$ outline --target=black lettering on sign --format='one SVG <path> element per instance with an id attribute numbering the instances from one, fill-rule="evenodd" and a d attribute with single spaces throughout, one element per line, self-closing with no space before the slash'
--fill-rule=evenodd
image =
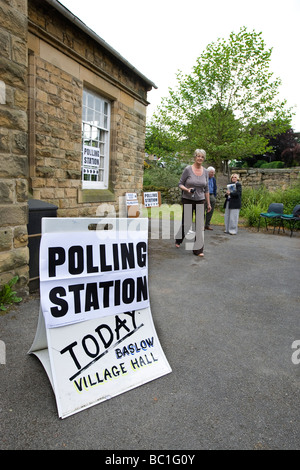
<path id="1" fill-rule="evenodd" d="M 125 243 L 121 243 L 121 249 L 122 265 L 122 269 L 127 269 L 127 267 L 131 268 L 135 268 L 134 263 L 133 244 L 131 243 L 127 244 Z"/>
<path id="2" fill-rule="evenodd" d="M 130 312 L 126 312 L 121 316 L 116 314 L 114 318 L 115 324 L 114 328 L 109 325 L 103 323 L 97 326 L 94 331 L 97 335 L 93 333 L 85 335 L 79 343 L 76 341 L 63 348 L 60 352 L 62 355 L 69 352 L 69 355 L 76 367 L 77 371 L 69 380 L 73 380 L 83 371 L 87 369 L 106 354 L 109 350 L 116 347 L 145 325 L 143 323 L 136 327 L 135 311 Z M 78 357 L 82 357 L 84 352 L 88 358 L 93 358 L 93 360 L 82 367 Z"/>
<path id="3" fill-rule="evenodd" d="M 90 374 L 86 376 L 81 377 L 73 382 L 76 390 L 79 392 L 88 391 L 89 387 L 93 387 L 96 385 L 103 384 L 105 381 L 120 377 L 123 375 L 128 374 L 124 363 L 119 363 L 118 366 L 114 365 L 109 369 L 105 368 L 102 372 L 96 372 L 91 375 Z"/>
<path id="4" fill-rule="evenodd" d="M 106 246 L 104 245 L 100 245 L 100 258 L 101 268 L 101 272 L 105 272 L 112 271 L 112 266 L 107 264 L 106 259 Z"/>
<path id="5" fill-rule="evenodd" d="M 83 290 L 84 290 L 85 286 L 84 284 L 76 284 L 78 285 L 73 285 L 69 286 L 69 292 L 73 292 L 74 296 L 74 314 L 81 313 L 81 304 L 80 291 Z"/>
<path id="6" fill-rule="evenodd" d="M 137 260 L 139 267 L 145 267 L 146 265 L 146 248 L 147 250 L 146 243 L 144 242 L 139 242 L 137 245 Z"/>
<path id="7" fill-rule="evenodd" d="M 66 264 L 65 270 L 71 275 L 80 275 L 85 271 L 88 273 L 107 272 L 130 269 L 134 269 L 136 266 L 145 267 L 147 262 L 147 247 L 146 242 L 138 242 L 135 247 L 134 243 L 124 243 L 108 245 L 100 244 L 99 246 L 89 245 L 84 246 L 78 245 L 71 246 L 67 251 L 62 247 L 48 247 L 48 274 L 49 278 L 53 278 L 57 276 L 57 268 Z M 111 262 L 107 261 L 111 258 Z"/>
<path id="8" fill-rule="evenodd" d="M 56 306 L 50 308 L 51 315 L 56 318 L 64 316 L 69 310 L 77 314 L 85 313 L 94 310 L 105 309 L 120 305 L 122 301 L 126 306 L 134 302 L 132 301 L 141 302 L 148 300 L 148 291 L 147 276 L 135 278 L 127 278 L 122 281 L 118 280 L 105 281 L 98 284 L 94 282 L 88 283 L 72 284 L 68 286 L 68 292 L 73 294 L 70 300 L 71 305 L 69 305 L 66 299 L 62 299 L 67 296 L 65 288 L 60 286 L 52 288 L 49 292 L 49 300 Z"/>
<path id="9" fill-rule="evenodd" d="M 82 273 L 84 269 L 84 257 L 83 250 L 82 246 L 72 246 L 68 251 L 69 273 L 73 275 L 83 274 Z"/>
<path id="10" fill-rule="evenodd" d="M 99 267 L 93 265 L 93 246 L 91 245 L 87 245 L 86 249 L 87 251 L 87 271 L 88 273 L 97 272 L 99 271 Z"/>
<path id="11" fill-rule="evenodd" d="M 51 307 L 50 310 L 53 317 L 58 318 L 64 316 L 68 311 L 68 304 L 66 300 L 62 299 L 62 297 L 66 296 L 66 292 L 64 288 L 62 287 L 56 287 L 51 290 L 49 294 L 49 298 L 52 303 L 56 305 L 58 305 L 58 307 Z"/>
<path id="12" fill-rule="evenodd" d="M 97 283 L 95 282 L 96 283 L 91 283 L 87 284 L 86 288 L 85 303 L 87 310 L 89 311 L 92 309 L 96 310 L 99 309 L 99 302 L 97 290 Z"/>
<path id="13" fill-rule="evenodd" d="M 55 277 L 56 275 L 56 266 L 63 265 L 65 261 L 65 252 L 64 248 L 60 247 L 49 247 L 48 252 L 48 273 L 49 277 Z"/>

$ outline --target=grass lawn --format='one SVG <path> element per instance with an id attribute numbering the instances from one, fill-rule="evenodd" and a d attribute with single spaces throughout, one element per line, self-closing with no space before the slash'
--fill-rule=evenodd
<path id="1" fill-rule="evenodd" d="M 178 204 L 172 206 L 166 205 L 168 204 L 164 204 L 160 207 L 155 207 L 147 209 L 148 208 L 143 208 L 142 217 L 146 217 L 156 219 L 161 218 L 165 218 L 170 217 L 170 220 L 181 220 L 182 214 L 182 207 Z M 224 213 L 217 209 L 215 209 L 213 215 L 211 222 L 212 225 L 224 225 Z M 246 226 L 245 222 L 243 219 L 239 219 L 239 226 Z"/>

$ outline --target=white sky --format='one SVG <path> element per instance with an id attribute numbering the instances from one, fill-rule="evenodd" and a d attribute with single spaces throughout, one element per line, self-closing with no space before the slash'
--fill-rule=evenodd
<path id="1" fill-rule="evenodd" d="M 146 115 L 150 117 L 160 102 L 162 97 L 168 96 L 168 87 L 175 88 L 177 83 L 176 74 L 179 69 L 189 75 L 197 59 L 209 43 L 214 42 L 219 38 L 227 39 L 233 30 L 236 34 L 243 25 L 251 31 L 262 32 L 262 36 L 268 48 L 273 48 L 271 64 L 271 71 L 282 80 L 279 97 L 287 100 L 288 106 L 296 106 L 292 124 L 295 131 L 300 131 L 300 93 L 299 64 L 300 42 L 299 38 L 300 0 L 251 0 L 247 2 L 239 0 L 152 0 L 148 2 L 139 0 L 60 0 L 61 3 L 158 87 L 147 94 L 150 103 Z"/>

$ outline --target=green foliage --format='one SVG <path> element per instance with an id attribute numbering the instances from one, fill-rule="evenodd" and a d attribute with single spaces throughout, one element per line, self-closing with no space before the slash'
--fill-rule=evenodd
<path id="1" fill-rule="evenodd" d="M 275 202 L 280 202 L 284 204 L 284 213 L 287 214 L 291 214 L 293 210 L 296 205 L 300 203 L 300 185 L 299 185 L 292 187 L 284 191 L 278 191 L 278 198 L 279 200 Z"/>
<path id="2" fill-rule="evenodd" d="M 253 168 L 270 168 L 274 169 L 279 168 L 284 168 L 284 162 L 282 161 L 275 161 L 267 162 L 264 160 L 257 160 L 256 163 L 253 164 Z M 247 163 L 245 167 L 248 167 Z"/>
<path id="3" fill-rule="evenodd" d="M 241 218 L 245 220 L 245 225 L 252 227 L 258 225 L 260 213 L 266 212 L 270 204 L 275 202 L 284 204 L 284 214 L 291 214 L 295 206 L 300 203 L 300 183 L 297 184 L 285 190 L 269 191 L 263 186 L 258 189 L 252 189 L 248 187 L 243 188 L 242 197 L 242 206 L 240 214 Z M 144 183 L 143 187 L 144 191 L 160 191 L 164 202 L 172 204 L 174 201 L 168 201 L 168 190 L 177 186 L 181 175 L 182 169 L 173 170 L 175 169 L 154 167 L 144 170 Z M 214 223 L 220 222 L 216 219 L 217 215 L 217 210 L 213 222 Z M 219 211 L 224 212 L 222 208 Z"/>
<path id="4" fill-rule="evenodd" d="M 280 161 L 275 161 L 271 162 L 265 162 L 260 165 L 260 168 L 274 168 L 272 169 L 280 168 L 284 168 L 284 162 Z"/>
<path id="5" fill-rule="evenodd" d="M 180 178 L 177 173 L 175 173 L 167 168 L 153 167 L 145 170 L 144 173 L 144 178 L 143 183 L 144 187 L 147 186 L 151 186 L 168 188 L 172 188 L 177 186 Z"/>
<path id="6" fill-rule="evenodd" d="M 162 125 L 158 125 L 153 123 L 149 123 L 146 127 L 145 148 L 145 152 L 151 155 L 155 155 L 158 157 L 166 157 L 175 154 L 176 150 L 176 141 L 170 132 L 167 131 Z"/>
<path id="7" fill-rule="evenodd" d="M 266 212 L 271 203 L 283 203 L 284 207 L 284 213 L 288 214 L 292 213 L 294 207 L 300 203 L 300 184 L 285 190 L 279 190 L 272 192 L 263 187 L 263 188 L 257 190 L 248 188 L 243 188 L 242 199 L 242 207 L 240 213 L 241 217 L 245 218 L 248 226 L 256 226 L 258 225 L 260 213 Z"/>
<path id="8" fill-rule="evenodd" d="M 8 283 L 3 286 L 0 292 L 0 310 L 4 311 L 7 309 L 7 305 L 12 305 L 10 304 L 21 302 L 22 298 L 16 296 L 17 292 L 13 290 L 13 287 L 19 279 L 18 276 L 14 276 Z"/>
<path id="9" fill-rule="evenodd" d="M 261 155 L 273 149 L 269 145 L 270 137 L 286 131 L 290 126 L 292 111 L 286 108 L 286 101 L 278 101 L 280 80 L 271 78 L 273 74 L 269 70 L 272 49 L 267 49 L 262 38 L 262 33 L 250 32 L 243 26 L 237 34 L 232 32 L 227 40 L 220 39 L 208 45 L 198 59 L 190 75 L 184 75 L 179 71 L 177 75 L 178 85 L 177 89 L 169 89 L 169 96 L 163 100 L 154 118 L 156 126 L 164 126 L 174 141 L 176 135 L 179 152 L 190 154 L 196 148 L 204 148 L 210 160 L 220 167 L 220 162 L 228 160 L 245 158 L 254 155 Z M 261 123 L 264 123 L 263 132 L 261 130 Z"/>
<path id="10" fill-rule="evenodd" d="M 254 206 L 256 205 L 252 206 L 249 206 L 245 208 L 241 212 L 241 217 L 242 217 L 247 220 L 246 221 L 246 225 L 250 227 L 259 225 L 258 224 L 259 218 L 260 217 L 260 213 L 263 212 L 262 208 L 259 206 Z"/>
<path id="11" fill-rule="evenodd" d="M 257 160 L 257 161 L 253 166 L 253 168 L 259 168 L 266 163 L 265 160 Z"/>

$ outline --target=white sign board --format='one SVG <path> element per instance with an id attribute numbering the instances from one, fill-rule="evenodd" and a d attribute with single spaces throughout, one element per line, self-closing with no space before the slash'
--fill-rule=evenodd
<path id="1" fill-rule="evenodd" d="M 41 304 L 47 328 L 61 326 L 112 314 L 121 313 L 128 309 L 142 308 L 149 306 L 149 298 L 147 277 L 147 233 L 140 230 L 138 239 L 128 239 L 126 232 L 115 232 L 103 230 L 94 230 L 80 233 L 80 238 L 76 232 L 62 233 L 45 233 L 42 237 L 40 247 L 40 278 Z"/>
<path id="2" fill-rule="evenodd" d="M 136 193 L 126 193 L 126 200 L 127 212 L 127 216 L 130 218 L 134 218 L 139 217 L 140 213 L 139 209 L 139 205 Z"/>
<path id="3" fill-rule="evenodd" d="M 155 330 L 150 309 L 148 284 L 147 219 L 73 219 L 43 218 L 42 223 L 42 236 L 40 252 L 41 307 L 35 340 L 29 352 L 36 355 L 42 362 L 47 372 L 55 394 L 59 416 L 64 418 L 89 407 L 171 372 L 170 367 L 162 349 Z M 88 230 L 92 225 L 97 230 Z"/>
<path id="4" fill-rule="evenodd" d="M 158 192 L 145 192 L 143 193 L 144 201 L 144 206 L 147 207 L 160 207 L 159 194 Z"/>
<path id="5" fill-rule="evenodd" d="M 134 205 L 138 205 L 138 203 L 137 194 L 135 193 L 126 193 L 126 204 L 127 206 Z"/>
<path id="6" fill-rule="evenodd" d="M 85 174 L 98 174 L 99 170 L 100 162 L 100 149 L 95 147 L 89 146 L 84 145 L 83 148 L 82 160 L 83 172 Z"/>

